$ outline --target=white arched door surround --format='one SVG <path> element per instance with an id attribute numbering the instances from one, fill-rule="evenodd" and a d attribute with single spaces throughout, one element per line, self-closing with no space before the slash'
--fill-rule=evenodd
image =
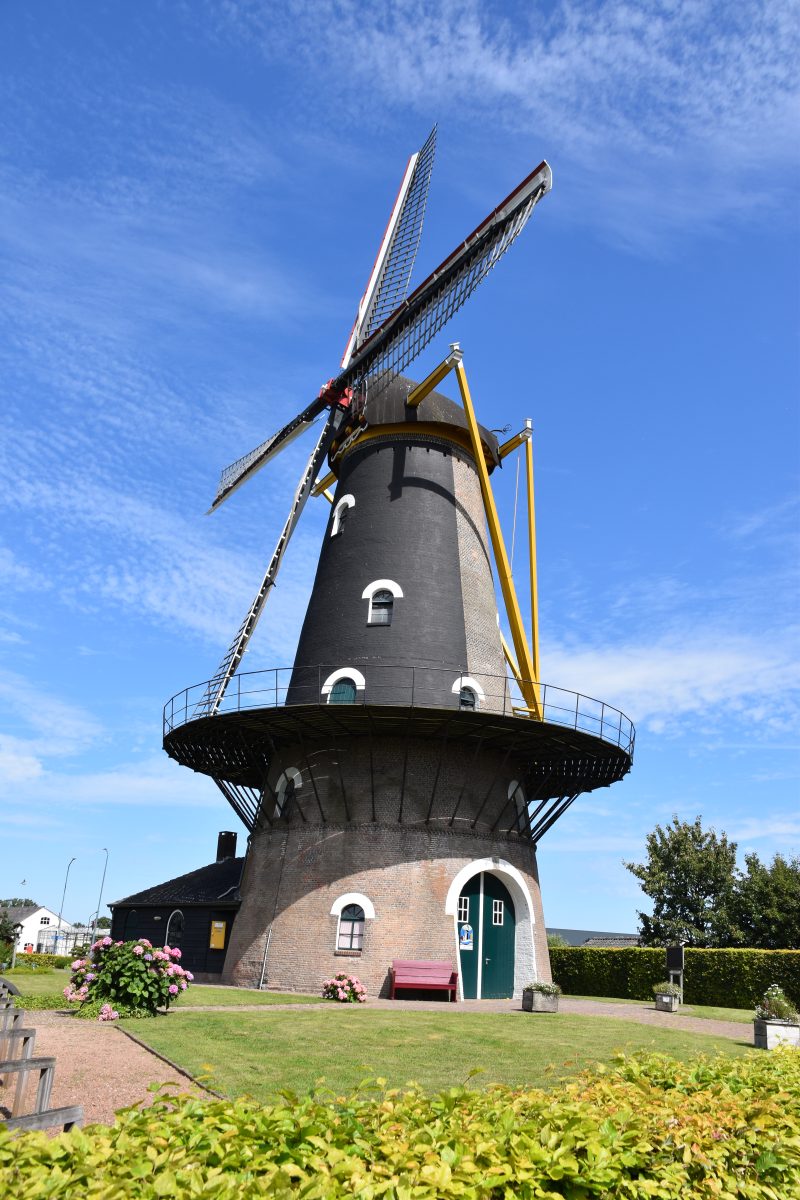
<path id="1" fill-rule="evenodd" d="M 493 874 L 507 887 L 514 904 L 516 921 L 514 967 L 514 998 L 520 998 L 525 984 L 538 977 L 534 936 L 535 912 L 531 895 L 525 878 L 514 865 L 498 857 L 477 859 L 462 868 L 453 879 L 448 890 L 444 912 L 452 917 L 456 955 L 455 961 L 459 964 L 459 996 L 463 1000 L 463 984 L 460 962 L 458 930 L 458 899 L 468 880 L 482 872 Z"/>

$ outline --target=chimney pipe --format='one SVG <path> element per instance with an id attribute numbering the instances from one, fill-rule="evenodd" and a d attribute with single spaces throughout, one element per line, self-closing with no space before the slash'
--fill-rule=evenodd
<path id="1" fill-rule="evenodd" d="M 220 831 L 218 836 L 216 861 L 219 862 L 236 857 L 236 851 L 237 833 L 229 831 Z"/>

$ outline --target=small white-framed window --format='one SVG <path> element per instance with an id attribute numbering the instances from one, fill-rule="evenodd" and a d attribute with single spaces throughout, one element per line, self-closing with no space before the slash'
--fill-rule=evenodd
<path id="1" fill-rule="evenodd" d="M 469 896 L 460 896 L 458 902 L 458 923 L 467 923 L 469 920 Z"/>
<path id="2" fill-rule="evenodd" d="M 492 924 L 495 926 L 502 926 L 504 923 L 504 901 L 499 899 L 493 899 L 492 904 Z"/>
<path id="3" fill-rule="evenodd" d="M 365 685 L 365 678 L 363 674 L 353 667 L 341 667 L 329 675 L 322 686 L 321 691 L 322 696 L 327 698 L 327 703 L 352 703 L 363 700 Z"/>
<path id="4" fill-rule="evenodd" d="M 389 625 L 392 621 L 394 601 L 403 598 L 402 588 L 394 581 L 386 578 L 374 581 L 365 588 L 361 598 L 369 601 L 367 621 L 368 625 Z"/>
<path id="5" fill-rule="evenodd" d="M 50 918 L 48 917 L 43 917 L 41 918 L 40 919 L 40 926 L 50 925 Z"/>
<path id="6" fill-rule="evenodd" d="M 482 707 L 485 700 L 485 694 L 481 685 L 473 678 L 469 676 L 461 676 L 456 679 L 451 689 L 453 694 L 458 696 L 460 708 L 464 710 L 475 710 Z"/>
<path id="7" fill-rule="evenodd" d="M 337 951 L 362 952 L 366 920 L 375 919 L 375 907 L 368 897 L 359 893 L 347 893 L 337 898 L 331 909 L 331 915 L 338 917 L 334 946 Z"/>
<path id="8" fill-rule="evenodd" d="M 348 515 L 349 510 L 355 506 L 355 500 L 352 495 L 348 494 L 341 497 L 337 502 L 333 510 L 333 514 L 331 532 L 330 536 L 335 537 L 343 531 Z"/>
<path id="9" fill-rule="evenodd" d="M 279 818 L 284 811 L 289 812 L 298 791 L 302 788 L 302 774 L 295 766 L 286 768 L 279 778 L 275 788 L 276 801 L 274 815 L 275 819 Z"/>
<path id="10" fill-rule="evenodd" d="M 353 903 L 344 907 L 340 915 L 337 932 L 336 950 L 362 950 L 365 922 L 365 912 L 361 906 Z"/>

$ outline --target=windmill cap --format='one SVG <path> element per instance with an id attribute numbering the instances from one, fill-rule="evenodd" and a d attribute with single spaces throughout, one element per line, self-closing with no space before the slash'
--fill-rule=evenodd
<path id="1" fill-rule="evenodd" d="M 459 435 L 456 440 L 462 443 L 470 438 L 466 415 L 461 405 L 437 391 L 429 393 L 418 407 L 409 406 L 406 402 L 409 393 L 417 386 L 416 382 L 403 376 L 398 376 L 382 389 L 376 397 L 368 398 L 365 413 L 367 429 L 377 432 L 380 426 L 407 426 L 411 432 L 415 427 L 432 434 L 438 426 L 444 436 L 457 430 Z M 499 444 L 495 434 L 479 423 L 479 432 L 490 472 L 499 462 Z M 345 426 L 331 448 L 334 455 L 338 447 L 349 435 L 348 428 L 349 424 L 345 419 Z"/>

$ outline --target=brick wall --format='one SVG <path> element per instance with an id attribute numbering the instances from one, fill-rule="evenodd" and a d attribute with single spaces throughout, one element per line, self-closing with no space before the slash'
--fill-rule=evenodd
<path id="1" fill-rule="evenodd" d="M 361 978 L 371 995 L 388 994 L 388 967 L 393 958 L 444 959 L 458 965 L 453 916 L 444 913 L 449 886 L 458 872 L 473 861 L 494 857 L 493 871 L 507 883 L 502 862 L 511 863 L 525 881 L 533 904 L 532 947 L 530 915 L 517 911 L 517 991 L 535 969 L 540 979 L 551 979 L 534 849 L 518 839 L 490 839 L 463 832 L 406 828 L 391 824 L 310 824 L 284 825 L 254 835 L 242 883 L 243 900 L 226 957 L 225 980 L 245 986 L 259 985 L 268 931 L 272 928 L 264 984 L 273 989 L 318 992 L 323 979 L 343 969 Z M 337 918 L 330 911 L 337 898 L 350 891 L 366 895 L 375 907 L 376 918 L 367 920 L 362 954 L 357 957 L 337 955 L 335 949 Z"/>

